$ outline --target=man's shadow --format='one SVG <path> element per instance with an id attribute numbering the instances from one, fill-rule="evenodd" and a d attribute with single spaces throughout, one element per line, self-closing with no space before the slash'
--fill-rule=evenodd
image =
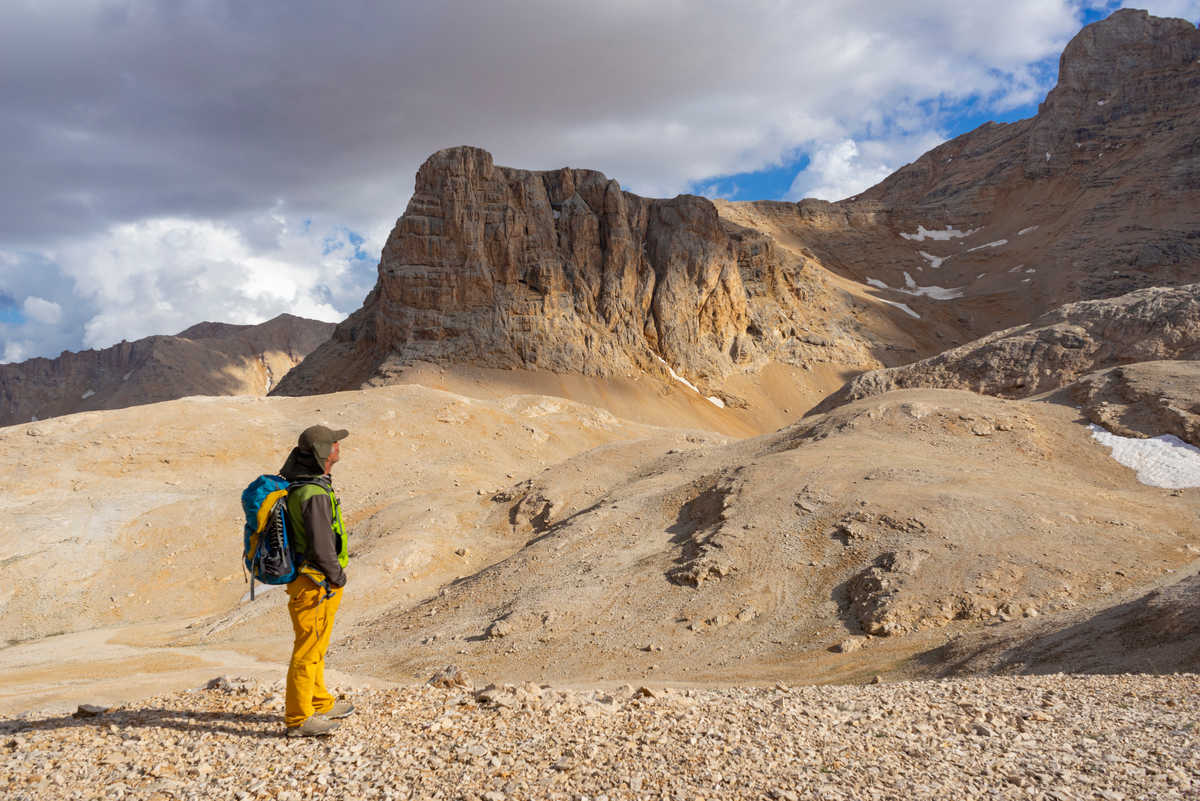
<path id="1" fill-rule="evenodd" d="M 276 738 L 284 735 L 283 716 L 279 714 L 219 711 L 198 711 L 149 707 L 145 708 L 127 708 L 121 707 L 92 716 L 65 715 L 40 719 L 18 719 L 0 720 L 0 747 L 4 746 L 3 737 L 20 733 L 73 728 L 103 728 L 114 727 L 118 730 L 131 730 L 155 728 L 172 729 L 182 732 L 206 732 L 238 737 L 261 738 Z"/>

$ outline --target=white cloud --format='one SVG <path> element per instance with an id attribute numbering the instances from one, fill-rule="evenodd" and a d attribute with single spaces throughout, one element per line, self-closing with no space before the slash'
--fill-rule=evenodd
<path id="1" fill-rule="evenodd" d="M 28 357 L 27 343 L 21 342 L 7 341 L 4 345 L 4 349 L 2 354 L 0 354 L 0 363 L 8 363 L 25 361 Z"/>
<path id="2" fill-rule="evenodd" d="M 796 175 L 786 199 L 796 200 L 806 197 L 835 201 L 855 195 L 877 183 L 911 160 L 943 141 L 944 137 L 932 130 L 915 134 L 901 135 L 889 140 L 877 140 L 860 142 L 847 138 L 837 142 L 814 145 L 808 166 Z"/>
<path id="3" fill-rule="evenodd" d="M 22 305 L 22 310 L 25 316 L 37 322 L 49 325 L 57 324 L 62 319 L 62 309 L 59 304 L 36 296 L 30 296 L 25 299 Z"/>
<path id="4" fill-rule="evenodd" d="M 797 176 L 788 195 L 790 199 L 809 197 L 833 201 L 854 195 L 880 181 L 893 171 L 888 164 L 865 162 L 861 159 L 858 146 L 854 140 L 846 139 L 831 145 L 823 145 L 816 148 L 812 155 L 809 167 Z"/>
<path id="5" fill-rule="evenodd" d="M 338 322 L 347 315 L 331 302 L 335 297 L 354 298 L 351 309 L 357 306 L 375 278 L 365 274 L 349 232 L 343 228 L 318 234 L 312 225 L 294 224 L 277 212 L 272 223 L 254 219 L 254 234 L 250 236 L 229 224 L 164 217 L 114 226 L 109 231 L 63 247 L 51 255 L 65 273 L 75 279 L 76 292 L 98 310 L 83 323 L 85 347 L 106 347 L 124 339 L 135 339 L 153 334 L 177 332 L 201 320 L 254 324 L 284 312 L 316 319 Z M 275 245 L 261 250 L 249 244 L 254 236 Z"/>

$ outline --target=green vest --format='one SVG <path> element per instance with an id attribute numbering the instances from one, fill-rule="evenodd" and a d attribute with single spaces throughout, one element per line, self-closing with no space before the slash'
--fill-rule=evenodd
<path id="1" fill-rule="evenodd" d="M 344 569 L 348 563 L 348 545 L 340 510 L 340 505 L 332 488 L 323 483 L 302 483 L 289 491 L 287 498 L 288 518 L 292 528 L 292 539 L 297 554 L 304 560 L 311 555 L 310 540 L 303 518 L 302 507 L 307 500 L 319 494 L 328 495 L 332 510 L 332 529 L 334 533 L 339 565 Z"/>

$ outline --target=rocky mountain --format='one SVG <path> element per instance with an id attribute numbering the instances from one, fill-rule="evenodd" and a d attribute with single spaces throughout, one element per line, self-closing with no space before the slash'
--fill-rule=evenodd
<path id="1" fill-rule="evenodd" d="M 1034 117 L 1011 124 L 989 124 L 941 145 L 857 197 L 841 201 L 724 203 L 688 195 L 661 201 L 637 197 L 596 171 L 531 172 L 496 166 L 487 152 L 465 147 L 436 152 L 418 172 L 415 194 L 384 248 L 376 287 L 363 306 L 274 391 L 284 395 L 321 392 L 393 381 L 419 360 L 602 375 L 656 374 L 683 378 L 708 397 L 737 401 L 726 385 L 731 376 L 755 374 L 771 363 L 807 368 L 823 363 L 847 371 L 903 364 L 1031 319 L 1064 303 L 1115 296 L 1143 287 L 1184 285 L 1200 279 L 1200 32 L 1184 21 L 1153 18 L 1141 11 L 1121 11 L 1083 30 L 1062 53 L 1059 82 Z"/>
<path id="2" fill-rule="evenodd" d="M 1032 118 L 1008 124 L 989 123 L 941 145 L 858 196 L 833 204 L 812 201 L 767 207 L 779 225 L 806 242 L 827 267 L 860 281 L 872 281 L 885 299 L 915 299 L 914 309 L 934 312 L 946 328 L 964 331 L 969 338 L 1025 322 L 1064 303 L 1115 296 L 1144 287 L 1182 285 L 1200 279 L 1200 31 L 1184 20 L 1151 18 L 1145 11 L 1122 10 L 1082 30 L 1062 52 L 1058 82 Z"/>
<path id="3" fill-rule="evenodd" d="M 0 365 L 0 426 L 91 410 L 114 409 L 194 395 L 264 395 L 287 372 L 330 335 L 333 324 L 283 314 L 258 326 L 204 322 L 171 336 L 153 336 L 104 349 L 64 353 L 55 359 L 37 358 L 18 363 Z"/>
<path id="4" fill-rule="evenodd" d="M 417 173 L 415 193 L 382 252 L 378 283 L 359 310 L 337 328 L 332 338 L 275 388 L 277 394 L 307 394 L 388 382 L 414 362 L 462 363 L 503 368 L 532 368 L 606 376 L 650 373 L 683 379 L 722 401 L 721 380 L 732 372 L 757 370 L 772 360 L 798 365 L 832 361 L 861 369 L 881 363 L 871 346 L 889 339 L 891 349 L 914 350 L 914 337 L 882 320 L 858 320 L 852 309 L 865 303 L 846 296 L 803 250 L 783 247 L 761 232 L 722 220 L 712 202 L 692 195 L 657 201 L 622 191 L 618 183 L 593 170 L 534 172 L 496 166 L 487 151 L 460 146 L 433 154 Z"/>

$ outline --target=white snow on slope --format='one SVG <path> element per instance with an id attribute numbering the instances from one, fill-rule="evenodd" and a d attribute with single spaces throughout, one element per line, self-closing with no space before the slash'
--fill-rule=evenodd
<path id="1" fill-rule="evenodd" d="M 877 279 L 867 278 L 866 283 L 877 288 L 915 296 L 923 296 L 938 300 L 948 300 L 962 297 L 965 290 L 961 288 L 945 288 L 936 286 L 920 287 L 908 272 L 904 272 L 906 288 L 892 288 Z M 901 304 L 892 303 L 905 309 L 909 308 Z"/>
<path id="2" fill-rule="evenodd" d="M 974 229 L 964 232 L 951 227 L 941 230 L 932 230 L 926 229 L 923 225 L 919 225 L 918 230 L 915 234 L 901 233 L 900 236 L 908 240 L 915 241 L 923 241 L 926 239 L 942 241 L 969 236 L 979 229 Z"/>
<path id="3" fill-rule="evenodd" d="M 723 400 L 716 396 L 708 396 L 707 399 L 712 403 L 720 408 L 725 408 L 725 404 Z"/>
<path id="4" fill-rule="evenodd" d="M 950 258 L 949 256 L 945 257 L 938 257 L 923 251 L 918 251 L 919 255 L 929 261 L 929 266 L 934 269 L 940 268 L 943 263 Z"/>
<path id="5" fill-rule="evenodd" d="M 1001 239 L 968 249 L 967 252 L 972 252 L 986 248 L 990 248 L 1002 246 L 1008 243 L 1008 239 Z"/>
<path id="6" fill-rule="evenodd" d="M 886 304 L 896 307 L 900 309 L 910 316 L 917 319 L 921 319 L 921 316 L 908 306 L 905 304 L 891 301 L 881 298 L 874 298 L 877 300 Z"/>
<path id="7" fill-rule="evenodd" d="M 915 296 L 926 296 L 938 300 L 948 300 L 962 297 L 965 289 L 959 288 L 946 288 L 935 286 L 922 287 L 917 285 L 914 280 L 908 272 L 904 272 L 906 288 L 896 290 Z"/>
<path id="8" fill-rule="evenodd" d="M 671 366 L 666 361 L 656 354 L 654 354 L 655 358 L 666 367 L 671 377 L 675 380 L 690 388 L 698 394 L 702 394 L 696 386 L 675 372 Z M 719 398 L 714 397 L 705 398 L 713 404 L 723 408 L 724 404 Z"/>
<path id="9" fill-rule="evenodd" d="M 1200 450 L 1170 434 L 1147 439 L 1128 438 L 1116 435 L 1097 425 L 1090 424 L 1092 435 L 1099 443 L 1110 448 L 1112 457 L 1121 464 L 1135 471 L 1139 481 L 1146 485 L 1174 489 L 1200 487 Z"/>
<path id="10" fill-rule="evenodd" d="M 1020 230 L 1017 235 L 1022 236 L 1035 230 L 1040 226 L 1035 225 Z"/>
<path id="11" fill-rule="evenodd" d="M 81 399 L 88 399 L 96 394 L 94 390 L 88 389 L 81 395 Z"/>

